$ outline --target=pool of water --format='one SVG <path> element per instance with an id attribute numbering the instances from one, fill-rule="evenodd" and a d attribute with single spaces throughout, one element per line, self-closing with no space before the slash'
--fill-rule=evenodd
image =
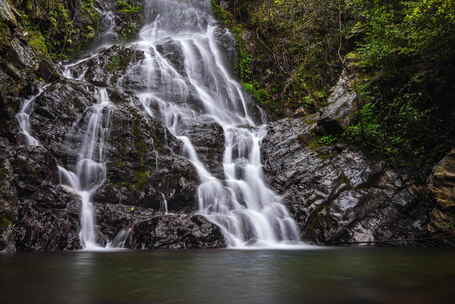
<path id="1" fill-rule="evenodd" d="M 288 303 L 357 303 L 361 304 L 378 303 L 455 303 L 455 250 L 427 249 L 368 249 L 331 249 L 299 250 L 244 250 L 157 251 L 141 252 L 130 251 L 110 252 L 74 252 L 59 254 L 20 254 L 13 256 L 0 256 L 0 303 L 59 303 L 104 303 L 108 304 L 139 303 L 155 304 L 180 303 L 216 304 L 233 303 L 283 304 Z"/>

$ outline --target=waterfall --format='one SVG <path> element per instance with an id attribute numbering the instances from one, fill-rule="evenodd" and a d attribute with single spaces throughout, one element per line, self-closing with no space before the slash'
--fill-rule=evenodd
<path id="1" fill-rule="evenodd" d="M 21 106 L 20 110 L 16 115 L 16 119 L 18 122 L 21 134 L 24 135 L 26 144 L 29 145 L 36 146 L 40 144 L 38 140 L 32 134 L 30 122 L 30 117 L 32 113 L 34 101 L 44 92 L 49 85 L 47 85 L 38 88 L 38 93 L 24 100 Z"/>
<path id="2" fill-rule="evenodd" d="M 98 88 L 95 97 L 98 102 L 87 109 L 81 120 L 87 124 L 82 123 L 82 137 L 76 165 L 74 170 L 72 171 L 60 166 L 58 167 L 61 183 L 67 190 L 79 196 L 81 200 L 80 222 L 81 226 L 79 236 L 83 250 L 100 250 L 105 249 L 98 244 L 96 234 L 96 217 L 94 203 L 91 198 L 104 183 L 106 178 L 105 151 L 105 144 L 108 136 L 113 106 L 110 100 L 106 88 Z M 63 76 L 69 79 L 76 80 L 83 80 L 87 71 L 87 67 L 82 71 L 79 76 L 75 77 L 72 69 L 89 60 L 97 56 L 99 50 L 111 46 L 117 35 L 114 31 L 115 24 L 113 11 L 104 11 L 98 10 L 103 17 L 102 22 L 103 32 L 95 43 L 91 54 L 75 62 L 63 65 Z M 122 229 L 112 241 L 106 247 L 106 249 L 120 247 L 123 246 L 129 233 L 129 230 Z"/>
<path id="3" fill-rule="evenodd" d="M 129 67 L 126 76 L 132 73 L 146 84 L 135 92 L 145 114 L 155 119 L 160 119 L 170 133 L 182 143 L 183 153 L 194 166 L 200 181 L 196 195 L 198 202 L 198 213 L 206 217 L 220 228 L 230 248 L 248 248 L 295 245 L 300 243 L 297 225 L 282 202 L 280 196 L 270 189 L 264 179 L 261 160 L 261 144 L 266 134 L 265 116 L 263 111 L 255 106 L 236 79 L 231 74 L 225 51 L 220 46 L 220 37 L 232 39 L 229 32 L 218 27 L 216 20 L 212 17 L 210 0 L 156 0 L 145 2 L 145 24 L 139 34 L 138 39 L 126 46 L 144 52 L 144 59 Z M 105 145 L 110 129 L 111 113 L 114 109 L 106 88 L 97 87 L 95 94 L 97 103 L 89 106 L 74 127 L 74 138 L 79 138 L 77 158 L 72 166 L 58 166 L 61 185 L 81 198 L 80 239 L 84 249 L 97 250 L 102 248 L 97 241 L 95 210 L 93 196 L 106 180 Z M 221 126 L 224 148 L 220 174 L 214 173 L 193 143 L 190 135 L 198 124 Z M 74 81 L 84 81 L 88 66 L 76 71 L 89 60 L 96 57 L 101 49 L 111 46 L 116 36 L 113 30 L 115 26 L 113 13 L 105 12 L 105 31 L 93 48 L 93 52 L 80 60 L 63 66 L 63 76 Z M 21 131 L 30 145 L 39 145 L 38 140 L 32 136 L 29 120 L 34 100 L 44 91 L 44 86 L 36 95 L 25 100 L 17 117 Z M 132 228 L 121 230 L 108 247 L 123 246 Z M 162 193 L 162 208 L 164 214 L 168 214 L 167 197 Z"/>
<path id="4" fill-rule="evenodd" d="M 91 250 L 100 248 L 96 240 L 96 232 L 95 209 L 92 200 L 93 195 L 99 187 L 103 185 L 106 177 L 106 167 L 104 162 L 105 156 L 104 150 L 105 142 L 109 132 L 110 118 L 112 107 L 106 88 L 100 88 L 95 96 L 98 103 L 88 107 L 82 119 L 82 135 L 80 148 L 75 169 L 72 171 L 62 167 L 58 167 L 62 185 L 63 185 L 70 191 L 78 195 L 81 200 L 81 212 L 80 219 L 81 223 L 80 238 L 83 248 Z"/>
<path id="5" fill-rule="evenodd" d="M 146 82 L 146 89 L 136 92 L 146 114 L 156 118 L 160 117 L 170 133 L 182 142 L 185 154 L 196 169 L 200 180 L 197 196 L 199 205 L 199 212 L 221 228 L 229 247 L 241 248 L 247 246 L 275 246 L 281 244 L 295 244 L 299 242 L 299 232 L 296 224 L 281 201 L 280 197 L 269 188 L 264 180 L 261 161 L 261 142 L 266 134 L 266 126 L 257 124 L 252 114 L 249 99 L 238 82 L 232 77 L 224 60 L 224 55 L 217 40 L 217 35 L 223 34 L 211 15 L 209 0 L 194 1 L 164 0 L 147 1 L 145 6 L 147 23 L 142 29 L 133 47 L 144 52 L 145 58 L 139 67 Z M 202 161 L 189 137 L 185 135 L 194 121 L 210 121 L 221 126 L 224 136 L 223 178 L 217 178 Z M 183 66 L 179 66 L 160 53 L 159 48 L 166 45 L 171 47 L 183 57 Z"/>

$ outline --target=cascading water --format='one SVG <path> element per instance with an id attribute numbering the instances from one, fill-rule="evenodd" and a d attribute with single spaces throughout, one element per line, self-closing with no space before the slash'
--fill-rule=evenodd
<path id="1" fill-rule="evenodd" d="M 92 196 L 100 186 L 104 183 L 106 175 L 106 167 L 104 162 L 105 156 L 105 141 L 109 132 L 110 118 L 112 107 L 106 88 L 98 90 L 96 97 L 98 102 L 88 108 L 81 120 L 83 134 L 81 140 L 81 144 L 76 165 L 74 171 L 59 167 L 61 182 L 68 190 L 78 195 L 81 200 L 81 225 L 80 238 L 83 248 L 88 250 L 99 249 L 96 239 L 95 209 L 92 200 Z"/>
<path id="2" fill-rule="evenodd" d="M 61 167 L 58 168 L 62 185 L 68 190 L 78 195 L 81 200 L 81 212 L 80 216 L 81 228 L 79 235 L 82 247 L 86 250 L 97 250 L 104 249 L 97 243 L 96 234 L 96 220 L 94 204 L 92 198 L 95 193 L 103 184 L 106 178 L 105 153 L 104 149 L 106 140 L 109 132 L 110 118 L 113 107 L 108 95 L 106 88 L 99 88 L 95 96 L 98 103 L 88 108 L 81 120 L 82 124 L 82 133 L 81 144 L 74 172 Z M 114 19 L 114 14 L 110 11 L 98 11 L 103 15 L 102 24 L 104 30 L 95 43 L 96 46 L 91 54 L 73 63 L 70 63 L 63 66 L 63 74 L 66 78 L 76 80 L 83 80 L 88 69 L 83 70 L 77 77 L 74 77 L 73 68 L 97 56 L 97 51 L 110 46 L 117 37 L 117 35 L 114 31 L 115 24 Z M 122 229 L 106 248 L 116 248 L 123 246 L 129 233 L 130 229 Z"/>
<path id="3" fill-rule="evenodd" d="M 34 101 L 44 92 L 48 85 L 38 89 L 38 93 L 27 99 L 23 102 L 19 112 L 15 115 L 18 122 L 21 132 L 24 135 L 27 146 L 28 145 L 36 146 L 39 145 L 39 141 L 31 134 L 30 117 L 32 112 L 33 106 Z"/>
<path id="4" fill-rule="evenodd" d="M 220 227 L 230 247 L 259 246 L 274 246 L 285 243 L 299 243 L 299 235 L 297 225 L 280 201 L 280 197 L 266 186 L 263 176 L 260 151 L 261 142 L 266 133 L 265 126 L 256 124 L 250 113 L 248 99 L 238 82 L 232 78 L 223 60 L 223 55 L 217 41 L 217 36 L 221 33 L 210 13 L 210 1 L 206 0 L 181 1 L 177 0 L 156 0 L 145 2 L 146 18 L 149 23 L 144 26 L 134 47 L 144 52 L 146 58 L 141 62 L 140 70 L 146 82 L 146 89 L 137 93 L 145 112 L 151 116 L 159 116 L 173 135 L 183 143 L 185 153 L 196 169 L 200 180 L 198 191 L 199 212 Z M 225 140 L 225 149 L 223 161 L 224 178 L 220 179 L 214 176 L 202 161 L 190 139 L 186 134 L 194 121 L 213 121 L 222 127 Z M 179 67 L 160 53 L 159 46 L 170 45 L 183 57 L 183 66 Z M 129 72 L 136 73 L 137 66 Z"/>

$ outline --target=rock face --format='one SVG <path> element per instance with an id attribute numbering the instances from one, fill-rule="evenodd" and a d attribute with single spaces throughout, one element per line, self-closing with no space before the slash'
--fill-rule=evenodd
<path id="1" fill-rule="evenodd" d="M 431 177 L 430 186 L 433 193 L 440 207 L 444 208 L 448 208 L 455 207 L 455 149 L 452 149 L 441 162 L 434 167 L 433 173 Z"/>
<path id="2" fill-rule="evenodd" d="M 353 113 L 358 109 L 357 102 L 357 94 L 353 91 L 351 87 L 352 77 L 347 72 L 343 72 L 338 81 L 336 85 L 332 88 L 331 93 L 327 101 L 327 106 L 323 110 L 321 116 L 321 121 L 326 119 L 336 121 L 340 127 L 344 128 L 348 126 L 353 116 Z"/>
<path id="3" fill-rule="evenodd" d="M 442 234 L 445 238 L 445 242 L 453 246 L 455 243 L 453 240 L 455 236 L 455 149 L 452 149 L 434 168 L 431 176 L 430 177 L 429 187 L 433 194 L 437 203 L 435 207 L 432 211 L 431 218 L 430 230 L 436 233 Z"/>
<path id="4" fill-rule="evenodd" d="M 275 122 L 270 126 L 268 135 L 264 143 L 265 166 L 266 174 L 273 188 L 284 197 L 284 201 L 295 217 L 300 227 L 303 239 L 320 244 L 335 244 L 367 242 L 403 245 L 411 243 L 425 234 L 428 221 L 429 205 L 418 201 L 405 178 L 390 170 L 386 170 L 382 164 L 369 161 L 360 153 L 342 145 L 338 145 L 334 147 L 320 146 L 308 142 L 312 128 L 299 119 L 286 119 Z"/>
<path id="5" fill-rule="evenodd" d="M 320 244 L 375 244 L 400 245 L 431 244 L 432 232 L 429 225 L 432 220 L 430 214 L 434 204 L 431 198 L 415 186 L 410 178 L 386 168 L 385 163 L 370 161 L 360 152 L 343 144 L 325 145 L 319 141 L 319 137 L 340 132 L 348 125 L 357 107 L 355 94 L 350 89 L 348 76 L 343 72 L 329 99 L 327 107 L 323 109 L 319 116 L 308 119 L 284 119 L 271 124 L 263 147 L 266 176 L 274 189 L 284 197 L 284 201 L 294 215 L 300 227 L 303 239 Z M 450 190 L 445 188 L 447 182 L 442 182 L 443 186 L 433 190 L 445 197 Z M 442 161 L 444 169 L 436 170 L 446 177 L 447 161 Z"/>

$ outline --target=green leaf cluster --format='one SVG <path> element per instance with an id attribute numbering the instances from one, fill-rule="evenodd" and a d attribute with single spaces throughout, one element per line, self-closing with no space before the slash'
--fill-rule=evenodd
<path id="1" fill-rule="evenodd" d="M 454 144 L 455 126 L 450 113 L 455 113 L 455 84 L 451 80 L 455 71 L 455 0 L 409 0 L 403 1 L 350 0 L 345 2 L 357 20 L 351 30 L 356 47 L 350 54 L 351 66 L 360 76 L 356 87 L 359 96 L 364 105 L 358 113 L 357 119 L 345 132 L 346 139 L 381 157 L 387 159 L 395 166 L 413 169 L 424 176 L 432 166 Z"/>

